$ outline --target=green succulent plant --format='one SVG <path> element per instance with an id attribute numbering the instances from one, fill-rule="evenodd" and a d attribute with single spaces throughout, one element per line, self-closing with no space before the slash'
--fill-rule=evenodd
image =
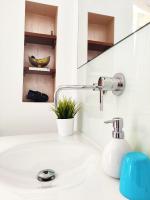
<path id="1" fill-rule="evenodd" d="M 58 119 L 67 119 L 74 118 L 74 117 L 80 109 L 80 105 L 75 102 L 75 101 L 70 98 L 68 100 L 65 96 L 64 98 L 59 100 L 58 103 L 57 108 L 53 107 L 51 109 L 56 115 Z"/>

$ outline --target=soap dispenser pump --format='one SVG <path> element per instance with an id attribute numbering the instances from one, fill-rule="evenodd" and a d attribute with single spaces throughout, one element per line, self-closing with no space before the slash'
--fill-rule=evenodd
<path id="1" fill-rule="evenodd" d="M 129 145 L 125 139 L 124 138 L 123 123 L 123 119 L 118 117 L 116 118 L 114 118 L 111 120 L 103 122 L 107 124 L 110 123 L 114 124 L 113 125 L 113 129 L 112 134 L 113 139 L 111 141 L 104 149 L 102 156 L 102 166 L 105 173 L 110 176 L 114 178 L 120 178 L 120 168 L 122 159 L 125 154 L 131 151 L 131 149 Z"/>

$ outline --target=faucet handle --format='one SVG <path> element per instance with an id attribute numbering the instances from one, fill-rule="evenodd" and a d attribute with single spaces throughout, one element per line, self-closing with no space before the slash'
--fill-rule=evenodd
<path id="1" fill-rule="evenodd" d="M 100 94 L 100 111 L 103 111 L 103 100 L 104 90 L 104 86 L 103 88 L 104 84 L 104 81 L 105 77 L 100 77 L 98 81 L 98 83 Z"/>
<path id="2" fill-rule="evenodd" d="M 98 89 L 100 90 L 100 111 L 103 111 L 103 89 L 102 88 Z"/>
<path id="3" fill-rule="evenodd" d="M 112 118 L 114 119 L 106 121 L 103 123 L 109 124 L 107 123 L 112 123 L 113 125 L 114 130 L 112 132 L 114 138 L 123 139 L 124 137 L 124 133 L 122 129 L 123 129 L 123 118 L 115 117 L 117 118 Z"/>

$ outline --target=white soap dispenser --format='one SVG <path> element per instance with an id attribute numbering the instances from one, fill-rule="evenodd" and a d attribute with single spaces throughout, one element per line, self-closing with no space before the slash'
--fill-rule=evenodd
<path id="1" fill-rule="evenodd" d="M 123 127 L 123 119 L 121 118 L 113 118 L 112 120 L 104 122 L 107 124 L 108 123 L 112 123 L 113 125 L 114 130 L 112 132 L 113 139 L 111 141 L 104 149 L 102 156 L 102 166 L 105 173 L 110 176 L 114 178 L 120 178 L 120 167 L 123 156 L 127 153 L 131 151 L 131 149 L 129 145 L 125 139 L 124 138 L 124 133 L 122 129 Z"/>

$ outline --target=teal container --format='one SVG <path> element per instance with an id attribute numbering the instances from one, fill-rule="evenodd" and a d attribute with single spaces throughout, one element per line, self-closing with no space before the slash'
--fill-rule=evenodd
<path id="1" fill-rule="evenodd" d="M 127 153 L 124 157 L 121 165 L 120 178 L 120 191 L 123 196 L 130 200 L 150 200 L 150 158 L 143 153 L 139 152 L 129 152 L 131 153 Z"/>

